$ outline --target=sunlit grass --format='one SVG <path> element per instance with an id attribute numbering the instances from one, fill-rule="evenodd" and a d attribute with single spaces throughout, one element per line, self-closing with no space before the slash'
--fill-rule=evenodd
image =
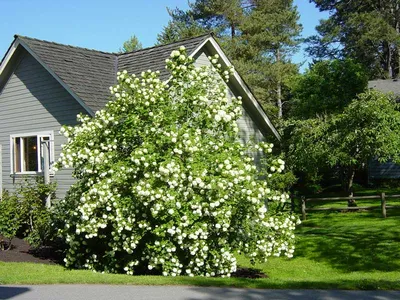
<path id="1" fill-rule="evenodd" d="M 336 289 L 400 289 L 400 210 L 392 210 L 391 215 L 385 219 L 381 217 L 379 211 L 366 212 L 330 213 L 309 213 L 308 218 L 297 230 L 297 250 L 293 259 L 281 258 L 273 258 L 264 263 L 253 266 L 244 257 L 238 256 L 239 266 L 256 268 L 266 274 L 268 278 L 253 279 L 237 278 L 170 277 L 154 276 L 133 276 L 95 273 L 84 270 L 67 270 L 57 265 L 46 265 L 27 263 L 6 263 L 0 262 L 0 284 L 54 284 L 58 283 L 101 284 L 169 285 L 222 286 L 244 287 L 253 288 L 291 288 Z"/>

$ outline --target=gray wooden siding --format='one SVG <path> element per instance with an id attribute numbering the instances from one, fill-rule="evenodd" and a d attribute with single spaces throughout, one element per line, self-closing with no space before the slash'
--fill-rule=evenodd
<path id="1" fill-rule="evenodd" d="M 10 141 L 10 135 L 15 134 L 31 133 L 45 131 L 53 131 L 54 139 L 55 160 L 57 160 L 61 151 L 61 144 L 65 143 L 65 138 L 58 133 L 62 125 L 76 125 L 76 115 L 84 110 L 76 101 L 33 57 L 25 51 L 21 49 L 19 51 L 23 51 L 21 60 L 2 91 L 0 91 L 0 143 L 3 148 L 3 157 L 2 176 L 3 188 L 13 191 L 20 178 L 11 176 Z M 58 183 L 57 197 L 63 197 L 73 182 L 71 175 L 71 170 L 61 170 L 51 179 Z"/>
<path id="2" fill-rule="evenodd" d="M 247 142 L 249 139 L 254 138 L 258 142 L 266 140 L 258 127 L 244 107 L 243 108 L 243 116 L 238 120 L 238 124 L 240 131 L 240 136 L 243 142 Z M 206 53 L 202 52 L 195 57 L 195 66 L 206 66 L 211 64 Z M 229 97 L 231 97 L 235 94 L 231 91 L 228 86 Z M 235 95 L 238 96 L 240 95 Z"/>
<path id="3" fill-rule="evenodd" d="M 241 141 L 244 143 L 248 142 L 250 139 L 254 139 L 255 142 L 265 141 L 265 137 L 259 129 L 258 125 L 254 121 L 253 119 L 243 106 L 242 108 L 243 112 L 242 117 L 238 120 L 239 134 Z M 195 66 L 206 66 L 211 64 L 206 53 L 202 52 L 195 57 Z M 252 153 L 252 155 L 255 159 L 257 166 L 259 163 L 260 153 Z M 227 85 L 228 91 L 228 97 L 233 98 L 234 94 L 231 89 Z M 238 96 L 240 95 L 235 95 Z"/>
<path id="4" fill-rule="evenodd" d="M 199 67 L 204 66 L 210 66 L 211 64 L 211 63 L 208 58 L 208 56 L 207 54 L 203 52 L 198 52 L 194 58 L 195 60 L 195 66 Z"/>
<path id="5" fill-rule="evenodd" d="M 21 60 L 0 93 L 0 143 L 3 148 L 2 182 L 5 189 L 13 191 L 20 178 L 11 176 L 10 141 L 10 135 L 46 131 L 53 131 L 54 137 L 55 160 L 57 160 L 61 151 L 61 144 L 65 143 L 65 139 L 59 133 L 61 125 L 76 125 L 76 115 L 84 110 L 68 92 L 27 52 L 21 49 Z M 247 111 L 243 107 L 243 115 L 238 122 L 241 140 L 246 143 L 251 137 L 258 141 L 264 140 L 264 136 Z M 58 183 L 57 197 L 63 197 L 74 181 L 71 175 L 71 170 L 61 170 L 51 179 Z M 211 64 L 205 53 L 200 53 L 196 58 L 196 66 Z M 230 89 L 228 94 L 233 95 Z M 258 155 L 254 154 L 255 159 Z"/>
<path id="6" fill-rule="evenodd" d="M 368 164 L 368 170 L 369 178 L 374 179 L 400 179 L 400 166 L 399 164 L 395 164 L 391 162 L 383 163 L 379 163 L 378 161 L 374 160 Z"/>

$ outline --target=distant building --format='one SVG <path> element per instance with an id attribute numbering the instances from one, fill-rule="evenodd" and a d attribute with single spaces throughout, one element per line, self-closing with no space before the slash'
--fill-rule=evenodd
<path id="1" fill-rule="evenodd" d="M 370 179 L 400 179 L 400 164 L 395 164 L 391 162 L 384 163 L 380 163 L 375 160 L 369 163 L 368 170 L 368 175 Z M 400 102 L 400 79 L 386 79 L 384 80 L 373 80 L 368 82 L 368 88 L 377 90 L 386 93 L 390 93 L 390 92 L 394 93 L 398 97 L 396 101 Z"/>

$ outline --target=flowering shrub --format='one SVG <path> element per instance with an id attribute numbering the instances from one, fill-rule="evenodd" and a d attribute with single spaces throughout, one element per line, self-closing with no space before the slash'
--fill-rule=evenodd
<path id="1" fill-rule="evenodd" d="M 191 58 L 182 47 L 172 53 L 166 64 L 172 75 L 168 82 L 160 81 L 158 72 L 144 71 L 140 77 L 122 72 L 118 72 L 118 84 L 110 89 L 114 99 L 92 118 L 80 114 L 81 125 L 74 127 L 65 127 L 61 130 L 68 139 L 57 167 L 73 167 L 77 180 L 63 201 L 65 225 L 63 232 L 69 247 L 65 260 L 66 266 L 91 269 L 97 271 L 134 273 L 144 269 L 160 272 L 164 275 L 181 275 L 228 276 L 236 270 L 235 251 L 243 252 L 254 260 L 265 260 L 268 256 L 284 254 L 290 258 L 293 254 L 294 229 L 297 219 L 293 216 L 268 210 L 267 199 L 279 202 L 287 201 L 288 195 L 269 189 L 267 181 L 261 180 L 252 158 L 245 153 L 256 151 L 272 152 L 271 144 L 262 143 L 250 149 L 239 142 L 237 120 L 242 114 L 241 99 L 228 99 L 225 81 L 229 80 L 230 70 L 222 70 L 217 56 L 210 58 L 213 65 L 209 67 L 195 67 Z M 281 172 L 284 168 L 284 161 L 274 160 L 269 172 Z"/>

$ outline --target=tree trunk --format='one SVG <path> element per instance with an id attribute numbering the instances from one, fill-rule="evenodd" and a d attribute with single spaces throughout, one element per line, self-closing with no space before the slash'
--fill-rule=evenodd
<path id="1" fill-rule="evenodd" d="M 351 192 L 353 185 L 354 178 L 355 174 L 355 170 L 354 167 L 351 167 L 350 170 L 348 184 L 348 191 Z"/>
<path id="2" fill-rule="evenodd" d="M 347 190 L 349 194 L 349 196 L 353 196 L 353 185 L 355 173 L 355 169 L 354 167 L 350 167 L 349 172 L 348 186 Z M 353 199 L 349 199 L 348 202 L 348 206 L 351 207 L 357 206 L 356 201 Z"/>
<path id="3" fill-rule="evenodd" d="M 283 114 L 282 103 L 282 86 L 281 77 L 279 72 L 278 70 L 277 87 L 277 98 L 278 114 L 278 118 L 282 118 Z M 278 65 L 278 67 L 281 60 L 281 55 L 279 45 L 276 51 L 276 62 Z"/>
<path id="4" fill-rule="evenodd" d="M 394 45 L 393 54 L 392 52 L 391 59 L 391 66 L 392 74 L 391 78 L 396 79 L 394 78 L 398 78 L 399 72 L 399 60 L 398 62 L 399 54 L 399 50 L 397 45 Z"/>
<path id="5" fill-rule="evenodd" d="M 32 233 L 33 229 L 34 231 L 33 222 L 33 218 L 31 214 L 29 216 L 29 225 Z"/>
<path id="6" fill-rule="evenodd" d="M 385 78 L 392 78 L 393 74 L 392 73 L 391 62 L 392 60 L 391 55 L 391 51 L 389 42 L 385 41 L 383 41 L 383 50 L 384 60 L 383 67 L 385 74 Z"/>

